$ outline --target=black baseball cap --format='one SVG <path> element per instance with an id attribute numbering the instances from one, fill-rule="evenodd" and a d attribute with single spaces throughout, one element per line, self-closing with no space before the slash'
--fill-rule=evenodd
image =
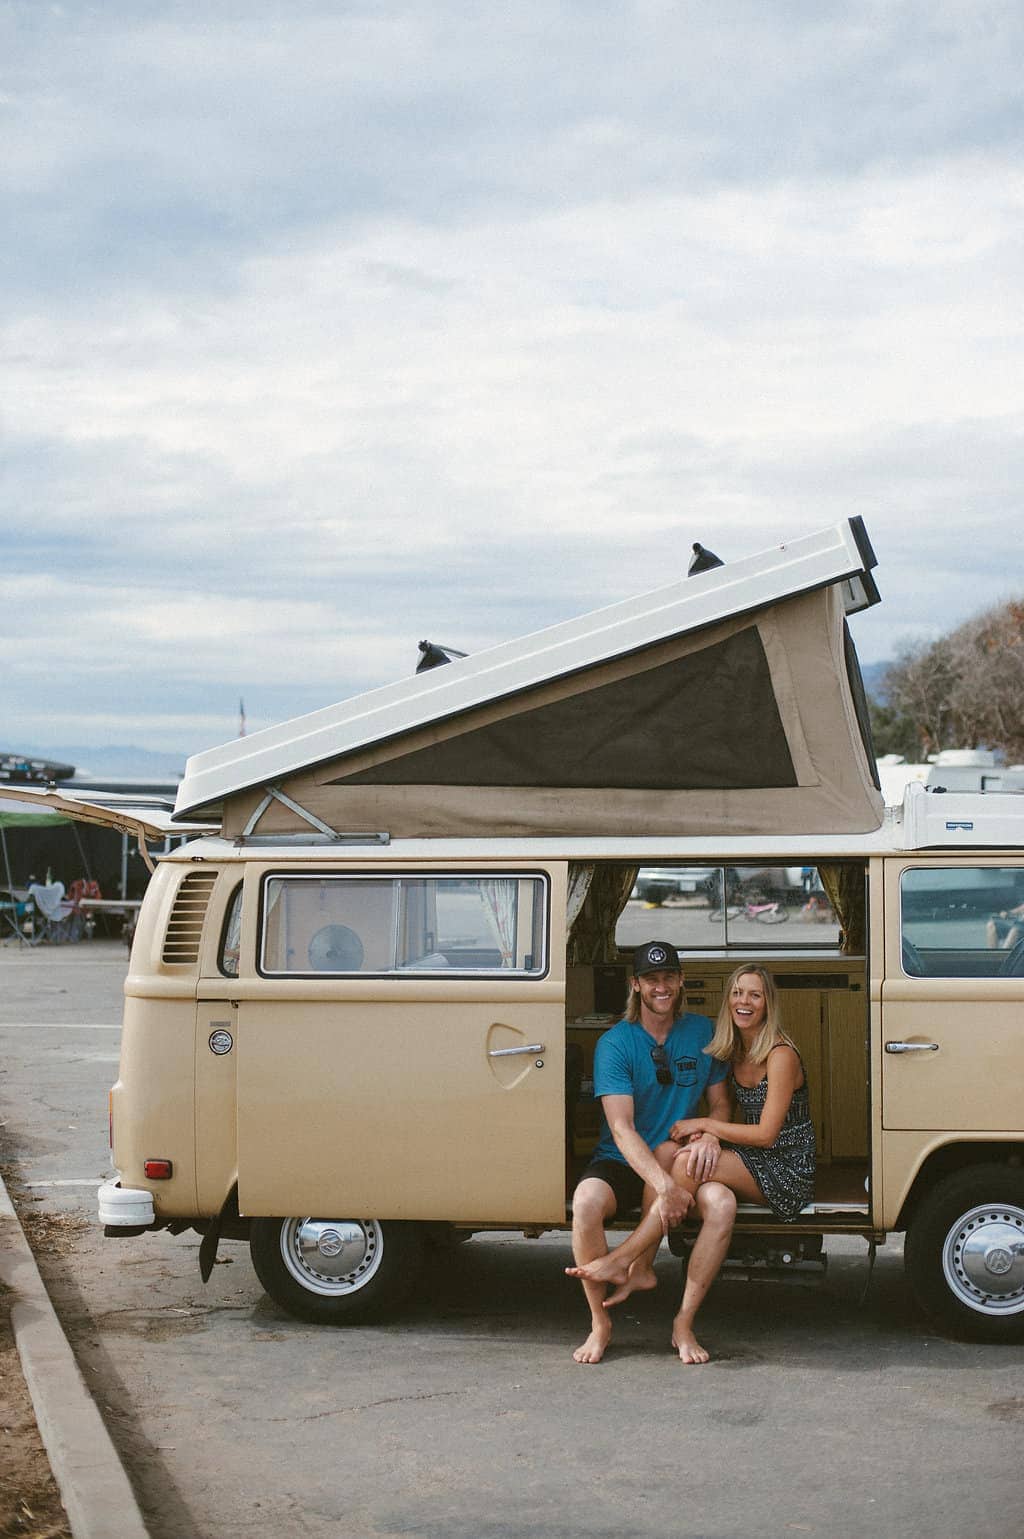
<path id="1" fill-rule="evenodd" d="M 681 963 L 677 950 L 670 942 L 652 941 L 636 949 L 633 959 L 632 974 L 638 977 L 655 971 L 666 970 L 682 971 Z"/>

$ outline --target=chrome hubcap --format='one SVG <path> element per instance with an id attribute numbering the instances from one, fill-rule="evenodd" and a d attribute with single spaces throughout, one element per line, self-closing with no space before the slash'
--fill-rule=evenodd
<path id="1" fill-rule="evenodd" d="M 322 1295 L 337 1296 L 356 1292 L 367 1284 L 377 1271 L 383 1259 L 383 1236 L 379 1223 L 372 1220 L 328 1220 L 308 1218 L 286 1220 L 281 1229 L 281 1253 L 288 1271 L 303 1288 Z"/>
<path id="2" fill-rule="evenodd" d="M 944 1275 L 953 1294 L 976 1312 L 996 1315 L 1024 1311 L 1024 1210 L 1014 1205 L 990 1204 L 977 1207 L 964 1214 L 950 1229 L 943 1246 L 942 1261 Z"/>

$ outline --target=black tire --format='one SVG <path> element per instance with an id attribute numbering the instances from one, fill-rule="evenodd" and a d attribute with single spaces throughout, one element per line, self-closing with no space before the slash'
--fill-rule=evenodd
<path id="1" fill-rule="evenodd" d="M 250 1236 L 251 1261 L 262 1285 L 271 1298 L 294 1317 L 315 1324 L 355 1324 L 377 1320 L 396 1311 L 404 1303 L 418 1280 L 424 1253 L 423 1233 L 417 1224 L 371 1220 L 329 1220 L 310 1218 L 257 1218 L 252 1221 Z"/>
<path id="2" fill-rule="evenodd" d="M 1024 1170 L 1004 1165 L 988 1164 L 968 1167 L 944 1178 L 924 1197 L 912 1219 L 906 1238 L 905 1264 L 915 1298 L 926 1314 L 945 1332 L 974 1339 L 1009 1343 L 1024 1339 Z"/>

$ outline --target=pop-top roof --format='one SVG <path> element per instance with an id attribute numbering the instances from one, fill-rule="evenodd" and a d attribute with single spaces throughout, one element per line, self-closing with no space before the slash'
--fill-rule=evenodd
<path id="1" fill-rule="evenodd" d="M 23 811 L 59 814 L 72 820 L 109 828 L 143 841 L 185 836 L 191 833 L 208 833 L 216 826 L 208 820 L 172 821 L 173 806 L 169 797 L 154 794 L 140 795 L 106 792 L 96 788 L 84 788 L 80 791 L 65 788 L 19 785 L 0 785 L 0 803 L 13 804 Z"/>
<path id="2" fill-rule="evenodd" d="M 850 739 L 859 742 L 859 806 L 854 810 L 846 793 L 824 799 L 840 814 L 838 826 L 877 827 L 882 817 L 848 676 L 851 649 L 843 637 L 843 615 L 879 601 L 870 572 L 876 560 L 859 517 L 828 529 L 411 677 L 191 757 L 176 796 L 175 818 L 220 810 L 251 813 L 262 787 L 298 787 L 332 828 L 382 827 L 397 835 L 589 829 L 599 792 L 695 793 L 700 797 L 817 785 L 834 778 L 829 763 Z M 811 749 L 807 725 L 829 700 L 840 702 L 841 738 Z M 275 802 L 261 830 L 289 827 L 285 804 Z M 796 629 L 772 622 L 788 608 L 800 619 Z M 461 823 L 482 787 L 488 790 L 468 824 Z M 736 824 L 725 814 L 722 833 L 750 820 L 745 812 Z M 829 821 L 824 803 L 816 819 Z"/>

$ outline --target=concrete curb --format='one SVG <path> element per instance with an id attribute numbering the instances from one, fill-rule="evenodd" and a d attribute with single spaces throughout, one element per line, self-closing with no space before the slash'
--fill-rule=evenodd
<path id="1" fill-rule="evenodd" d="M 137 1501 L 104 1423 L 90 1395 L 48 1295 L 11 1200 L 0 1177 L 0 1279 L 13 1293 L 10 1321 L 42 1440 L 63 1502 L 74 1539 L 147 1539 L 147 1532 Z"/>

